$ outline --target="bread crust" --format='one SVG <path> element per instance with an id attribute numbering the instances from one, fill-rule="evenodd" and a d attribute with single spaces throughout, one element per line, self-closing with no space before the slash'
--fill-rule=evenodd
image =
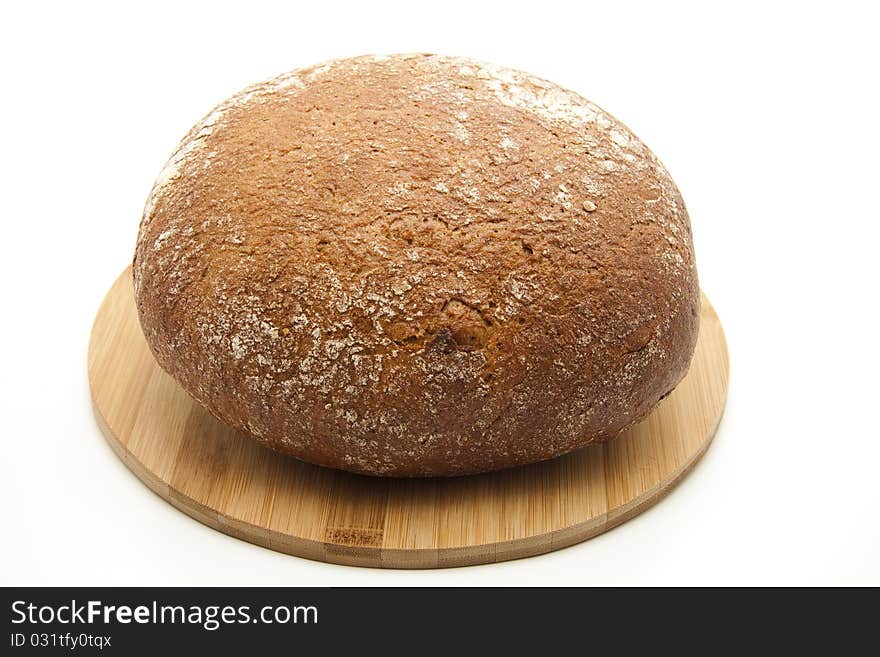
<path id="1" fill-rule="evenodd" d="M 623 124 L 581 96 L 524 73 L 464 59 L 422 54 L 337 60 L 254 85 L 221 104 L 190 131 L 160 175 L 145 206 L 132 267 L 137 305 L 144 334 L 159 364 L 214 416 L 267 446 L 310 462 L 367 474 L 393 476 L 455 475 L 488 471 L 550 458 L 612 437 L 647 414 L 686 374 L 698 333 L 699 293 L 689 220 L 680 193 L 662 164 Z"/>

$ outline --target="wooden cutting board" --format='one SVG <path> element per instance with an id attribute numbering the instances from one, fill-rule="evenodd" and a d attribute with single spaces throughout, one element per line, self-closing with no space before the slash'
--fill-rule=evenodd
<path id="1" fill-rule="evenodd" d="M 489 474 L 447 479 L 398 480 L 366 477 L 314 466 L 275 453 L 230 429 L 198 406 L 155 362 L 140 329 L 133 298 L 130 268 L 116 280 L 99 309 L 91 335 L 88 359 L 89 378 L 96 418 L 111 446 L 128 467 L 153 491 L 193 518 L 225 533 L 280 552 L 342 564 L 395 568 L 430 568 L 486 563 L 535 555 L 578 543 L 630 519 L 660 500 L 694 465 L 711 442 L 723 412 L 728 387 L 728 356 L 722 326 L 704 295 L 700 337 L 690 372 L 682 383 L 647 419 L 608 444 L 589 447 L 550 461 Z"/>

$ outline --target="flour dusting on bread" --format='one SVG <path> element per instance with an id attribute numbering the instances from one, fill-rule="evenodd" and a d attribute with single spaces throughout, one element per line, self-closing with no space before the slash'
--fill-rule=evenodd
<path id="1" fill-rule="evenodd" d="M 336 60 L 252 86 L 218 106 L 190 131 L 162 171 L 146 203 L 133 268 L 139 315 L 148 341 L 160 364 L 215 416 L 271 447 L 316 463 L 380 475 L 446 475 L 485 471 L 551 457 L 608 438 L 643 417 L 685 374 L 696 340 L 699 297 L 689 221 L 680 193 L 660 162 L 627 127 L 581 96 L 528 74 L 462 58 L 418 54 Z"/>

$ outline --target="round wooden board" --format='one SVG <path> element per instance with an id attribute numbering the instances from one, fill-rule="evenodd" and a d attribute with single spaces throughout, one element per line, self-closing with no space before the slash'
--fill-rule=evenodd
<path id="1" fill-rule="evenodd" d="M 704 295 L 699 341 L 689 375 L 648 418 L 609 443 L 585 448 L 550 461 L 489 474 L 445 479 L 386 479 L 361 476 L 310 465 L 273 452 L 228 428 L 195 403 L 155 362 L 142 334 L 134 303 L 130 269 L 125 270 L 110 289 L 97 314 L 89 343 L 88 370 L 95 414 L 109 443 L 128 467 L 157 494 L 194 518 L 225 533 L 284 553 L 342 564 L 395 568 L 431 568 L 487 563 L 540 554 L 580 542 L 616 526 L 656 503 L 697 461 L 711 442 L 723 412 L 728 386 L 728 356 L 723 331 L 716 314 Z"/>

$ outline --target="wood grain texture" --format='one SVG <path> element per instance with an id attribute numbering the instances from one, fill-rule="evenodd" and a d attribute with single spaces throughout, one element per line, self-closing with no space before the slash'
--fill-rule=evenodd
<path id="1" fill-rule="evenodd" d="M 700 335 L 690 372 L 676 390 L 645 420 L 609 443 L 582 449 L 553 460 L 489 474 L 447 479 L 391 479 L 366 477 L 314 466 L 277 454 L 226 427 L 201 408 L 156 364 L 142 335 L 133 300 L 131 273 L 128 269 L 119 276 L 100 307 L 91 335 L 88 361 L 89 379 L 96 418 L 111 446 L 127 466 L 153 491 L 197 520 L 230 535 L 288 554 L 342 564 L 395 568 L 434 568 L 493 562 L 540 554 L 580 542 L 614 527 L 656 503 L 694 465 L 710 444 L 723 413 L 728 387 L 728 356 L 723 330 L 714 309 L 703 296 Z"/>

